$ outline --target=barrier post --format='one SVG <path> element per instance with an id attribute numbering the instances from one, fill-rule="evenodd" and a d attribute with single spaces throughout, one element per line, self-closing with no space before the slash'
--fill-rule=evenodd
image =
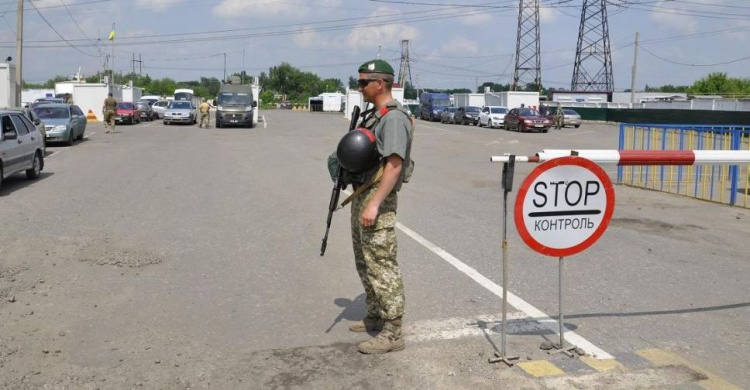
<path id="1" fill-rule="evenodd" d="M 502 309 L 501 352 L 495 351 L 494 358 L 488 358 L 489 363 L 503 362 L 507 365 L 512 367 L 514 364 L 511 360 L 519 360 L 519 356 L 507 357 L 506 350 L 507 320 L 507 302 L 508 280 L 508 264 L 507 241 L 507 205 L 508 193 L 512 191 L 513 176 L 514 172 L 515 159 L 515 155 L 510 155 L 508 161 L 503 164 L 502 178 L 503 196 L 503 213 L 502 254 L 502 282 L 503 286 Z"/>

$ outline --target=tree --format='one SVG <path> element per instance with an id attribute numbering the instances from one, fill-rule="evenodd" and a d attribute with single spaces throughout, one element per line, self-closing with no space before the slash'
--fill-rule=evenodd
<path id="1" fill-rule="evenodd" d="M 695 82 L 692 86 L 688 88 L 688 93 L 695 94 L 731 94 L 750 95 L 750 78 L 729 78 L 726 73 L 717 72 L 715 73 L 711 73 L 705 78 L 703 78 Z"/>

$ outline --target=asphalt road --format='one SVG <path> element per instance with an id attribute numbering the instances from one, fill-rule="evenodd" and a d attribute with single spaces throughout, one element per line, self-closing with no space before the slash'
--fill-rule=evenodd
<path id="1" fill-rule="evenodd" d="M 399 256 L 407 292 L 407 350 L 381 357 L 356 353 L 356 344 L 368 336 L 348 332 L 346 322 L 363 316 L 363 293 L 352 262 L 348 208 L 335 214 L 325 258 L 319 255 L 331 185 L 325 161 L 348 125 L 341 115 L 287 111 L 264 111 L 265 122 L 252 129 L 199 129 L 195 126 L 163 126 L 160 121 L 117 127 L 116 135 L 105 134 L 100 124 L 89 125 L 86 140 L 72 147 L 50 146 L 41 179 L 31 182 L 20 174 L 3 182 L 0 202 L 0 388 L 156 388 L 424 388 L 445 389 L 744 388 L 750 386 L 750 280 L 750 210 L 616 185 L 616 209 L 610 228 L 591 249 L 565 260 L 565 333 L 590 356 L 572 358 L 539 350 L 541 342 L 556 339 L 558 260 L 534 253 L 523 244 L 509 218 L 509 290 L 518 298 L 509 311 L 507 352 L 521 358 L 515 367 L 486 363 L 500 344 L 501 227 L 502 217 L 501 165 L 489 163 L 489 157 L 507 152 L 524 155 L 546 148 L 616 149 L 617 126 L 585 123 L 581 128 L 530 134 L 419 121 L 414 142 L 415 174 L 399 195 Z M 518 164 L 515 189 L 534 166 Z"/>

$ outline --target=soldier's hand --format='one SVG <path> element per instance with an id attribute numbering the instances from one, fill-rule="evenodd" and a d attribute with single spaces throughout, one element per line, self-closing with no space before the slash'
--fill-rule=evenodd
<path id="1" fill-rule="evenodd" d="M 362 214 L 361 218 L 361 222 L 363 227 L 370 227 L 374 226 L 378 215 L 378 211 L 379 207 L 369 202 Z"/>

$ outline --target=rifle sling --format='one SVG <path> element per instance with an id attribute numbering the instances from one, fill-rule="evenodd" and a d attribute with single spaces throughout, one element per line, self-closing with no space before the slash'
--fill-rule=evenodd
<path id="1" fill-rule="evenodd" d="M 384 165 L 381 165 L 379 169 L 376 172 L 371 178 L 368 183 L 366 183 L 360 186 L 350 195 L 342 202 L 340 207 L 343 208 L 355 198 L 374 185 L 379 182 L 382 178 L 384 170 Z"/>

